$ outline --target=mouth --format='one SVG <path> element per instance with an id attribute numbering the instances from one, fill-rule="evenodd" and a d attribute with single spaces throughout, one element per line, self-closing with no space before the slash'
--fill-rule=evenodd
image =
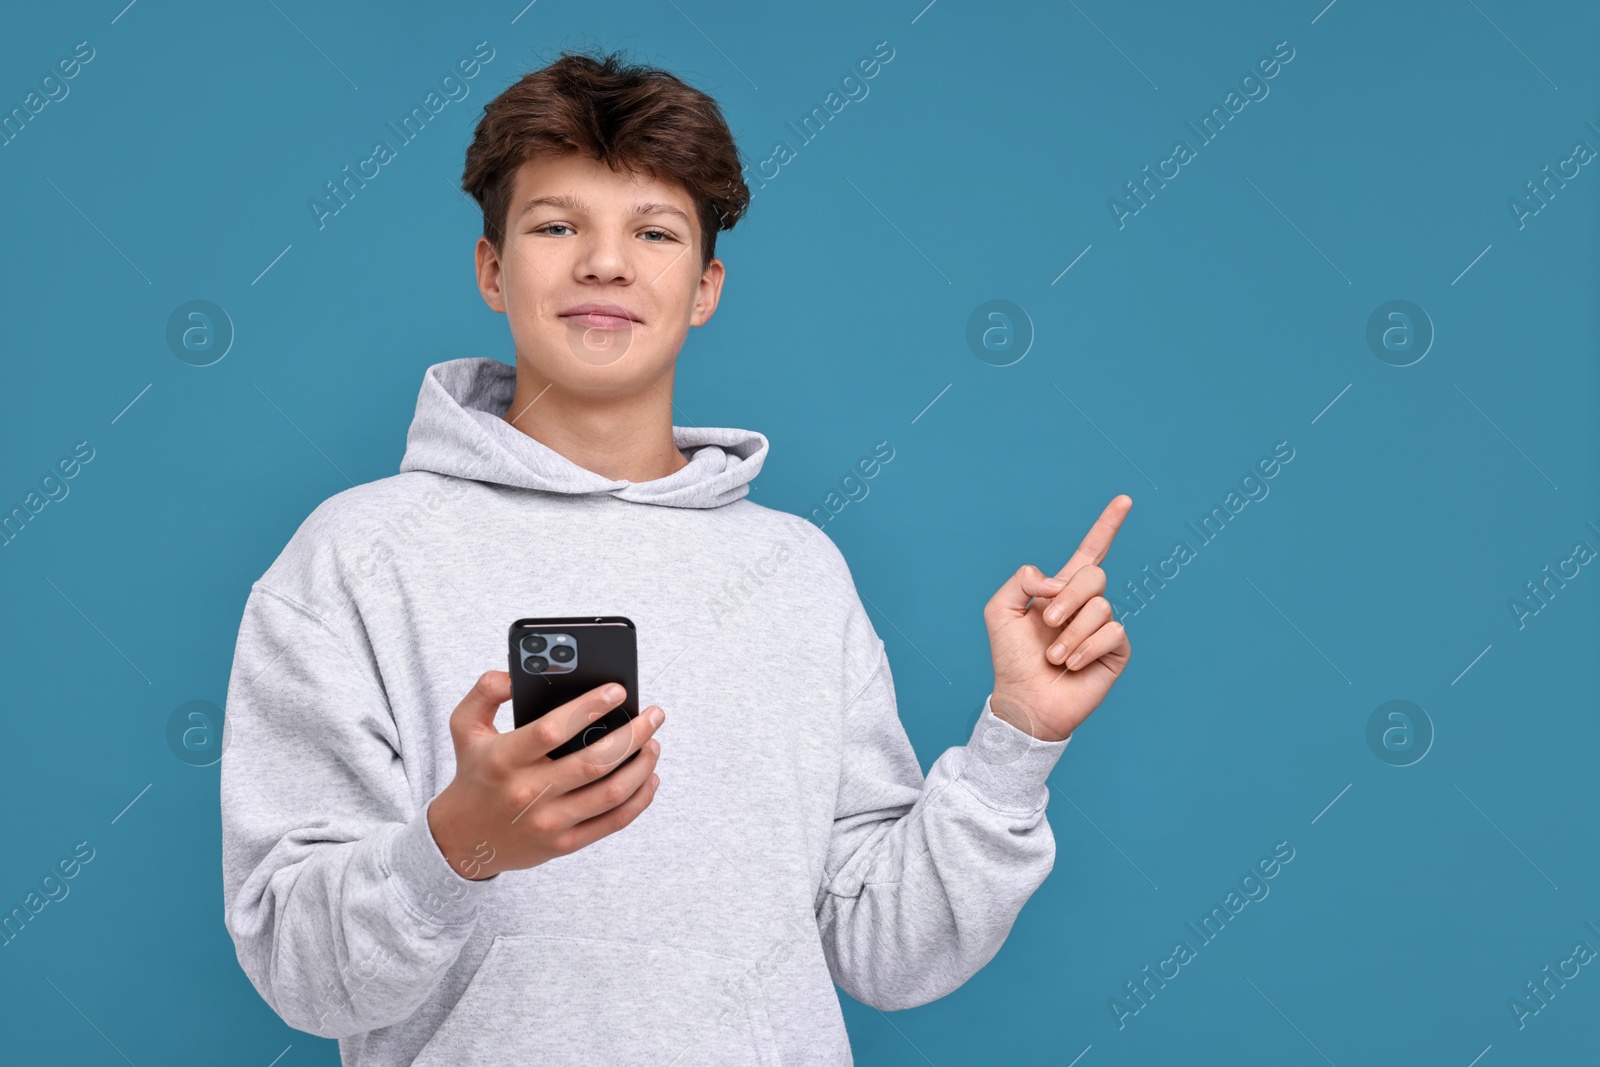
<path id="1" fill-rule="evenodd" d="M 629 328 L 642 322 L 638 315 L 628 309 L 616 304 L 606 303 L 586 303 L 565 310 L 559 314 L 564 320 L 590 328 L 611 329 Z"/>

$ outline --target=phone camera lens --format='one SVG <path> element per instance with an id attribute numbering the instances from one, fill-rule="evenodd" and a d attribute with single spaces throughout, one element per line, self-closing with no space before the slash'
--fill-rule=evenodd
<path id="1" fill-rule="evenodd" d="M 549 663 L 543 656 L 531 656 L 524 661 L 525 669 L 530 673 L 542 673 L 548 668 Z"/>
<path id="2" fill-rule="evenodd" d="M 523 639 L 522 646 L 524 651 L 529 654 L 536 654 L 544 652 L 547 646 L 547 642 L 545 637 L 540 635 L 531 635 Z"/>
<path id="3" fill-rule="evenodd" d="M 557 645 L 550 650 L 550 658 L 559 663 L 566 663 L 570 661 L 574 658 L 575 653 L 572 647 L 565 645 Z"/>

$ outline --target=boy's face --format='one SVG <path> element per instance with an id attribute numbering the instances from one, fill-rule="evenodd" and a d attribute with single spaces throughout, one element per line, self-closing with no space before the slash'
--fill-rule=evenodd
<path id="1" fill-rule="evenodd" d="M 588 156 L 572 155 L 536 158 L 522 164 L 515 176 L 504 246 L 499 253 L 481 236 L 475 249 L 479 289 L 490 308 L 507 315 L 520 367 L 570 393 L 599 399 L 630 396 L 650 387 L 672 368 L 689 328 L 709 321 L 719 299 L 724 271 L 720 259 L 700 268 L 700 228 L 693 200 L 683 187 L 642 176 L 624 176 Z M 580 311 L 586 305 L 613 305 L 608 309 Z"/>

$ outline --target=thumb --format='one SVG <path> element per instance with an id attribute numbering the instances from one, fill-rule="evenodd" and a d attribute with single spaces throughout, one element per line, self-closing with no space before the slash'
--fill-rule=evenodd
<path id="1" fill-rule="evenodd" d="M 1051 597 L 1061 592 L 1067 586 L 1064 580 L 1046 576 L 1038 568 L 1031 565 L 1024 565 L 1007 580 L 994 595 L 986 606 L 984 612 L 986 621 L 992 625 L 1002 621 L 1008 616 L 1019 616 L 1024 613 L 1032 597 Z"/>
<path id="2" fill-rule="evenodd" d="M 500 706 L 512 697 L 510 674 L 506 671 L 492 670 L 481 675 L 473 687 L 452 712 L 450 719 L 451 734 L 458 748 L 484 735 L 498 735 L 493 723 Z"/>

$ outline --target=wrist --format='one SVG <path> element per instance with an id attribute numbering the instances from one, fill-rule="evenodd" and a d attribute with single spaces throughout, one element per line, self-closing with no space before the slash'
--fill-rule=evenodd
<path id="1" fill-rule="evenodd" d="M 429 804 L 427 811 L 427 824 L 436 845 L 451 869 L 461 877 L 474 881 L 480 881 L 491 877 L 494 872 L 489 871 L 460 832 L 454 805 L 455 795 L 449 786 Z"/>
<path id="2" fill-rule="evenodd" d="M 1072 733 L 1070 729 L 1063 732 L 1052 730 L 1042 721 L 1030 713 L 1026 707 L 1005 691 L 997 689 L 989 697 L 989 711 L 997 718 L 1020 731 L 1037 740 L 1053 743 L 1067 740 Z"/>

